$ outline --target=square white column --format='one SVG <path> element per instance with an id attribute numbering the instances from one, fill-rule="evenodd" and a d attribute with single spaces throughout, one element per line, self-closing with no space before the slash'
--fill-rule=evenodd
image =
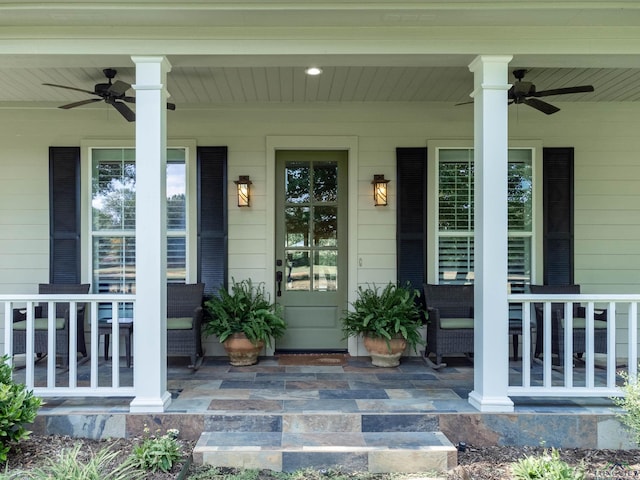
<path id="1" fill-rule="evenodd" d="M 489 55 L 477 57 L 468 67 L 474 74 L 474 178 L 475 188 L 474 224 L 475 228 L 474 251 L 475 292 L 474 307 L 474 389 L 469 396 L 469 402 L 482 412 L 513 412 L 513 403 L 507 395 L 508 385 L 508 355 L 507 250 L 507 193 L 508 147 L 508 65 L 513 56 Z"/>
<path id="2" fill-rule="evenodd" d="M 166 77 L 171 65 L 163 56 L 131 57 L 136 65 L 136 84 L 132 86 L 136 92 L 136 296 L 134 334 L 134 385 L 136 396 L 130 404 L 130 412 L 163 412 L 172 400 L 167 388 L 166 321 L 166 137 Z"/>

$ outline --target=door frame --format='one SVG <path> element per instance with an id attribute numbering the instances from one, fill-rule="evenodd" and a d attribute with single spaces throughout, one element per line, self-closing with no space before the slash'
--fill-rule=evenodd
<path id="1" fill-rule="evenodd" d="M 266 243 L 267 259 L 265 271 L 267 291 L 275 298 L 275 235 L 276 231 L 275 218 L 275 159 L 277 150 L 344 150 L 348 152 L 348 197 L 347 240 L 348 244 L 347 275 L 347 302 L 354 302 L 357 288 L 357 233 L 359 185 L 358 170 L 358 137 L 354 136 L 266 136 L 266 179 L 265 177 L 267 203 L 266 208 L 266 222 L 267 228 Z M 357 354 L 357 338 L 349 337 L 348 342 L 348 350 L 350 354 Z M 273 346 L 267 354 L 272 356 L 274 351 Z"/>

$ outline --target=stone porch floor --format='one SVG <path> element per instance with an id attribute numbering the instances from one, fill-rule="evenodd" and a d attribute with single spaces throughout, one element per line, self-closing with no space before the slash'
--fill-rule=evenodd
<path id="1" fill-rule="evenodd" d="M 186 359 L 170 359 L 168 370 L 168 389 L 172 395 L 172 403 L 163 414 L 130 414 L 128 410 L 129 398 L 47 398 L 32 429 L 38 433 L 52 433 L 91 438 L 122 437 L 140 434 L 145 426 L 163 429 L 178 428 L 184 438 L 197 440 L 203 432 L 215 430 L 220 423 L 259 417 L 285 418 L 298 414 L 336 415 L 359 414 L 378 429 L 399 430 L 407 423 L 424 431 L 441 431 L 452 443 L 465 442 L 470 445 L 540 445 L 543 441 L 546 446 L 596 448 L 634 448 L 615 417 L 617 410 L 609 398 L 569 399 L 514 398 L 515 412 L 506 414 L 480 413 L 468 403 L 467 396 L 473 388 L 473 365 L 466 359 L 448 359 L 448 366 L 439 370 L 430 369 L 419 357 L 405 357 L 399 367 L 392 369 L 373 367 L 367 357 L 350 357 L 344 366 L 282 366 L 275 357 L 262 358 L 257 366 L 231 367 L 225 357 L 207 357 L 198 372 L 187 368 Z M 125 367 L 119 371 L 124 385 L 132 383 L 133 370 Z M 519 377 L 519 363 L 511 362 L 510 376 Z M 88 373 L 88 363 L 78 368 L 78 380 Z M 37 375 L 44 374 L 46 362 L 42 362 Z M 22 369 L 14 375 L 19 382 Z"/>

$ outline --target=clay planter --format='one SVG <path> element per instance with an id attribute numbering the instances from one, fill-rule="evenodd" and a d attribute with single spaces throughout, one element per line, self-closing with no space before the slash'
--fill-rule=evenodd
<path id="1" fill-rule="evenodd" d="M 395 367 L 399 365 L 401 356 L 405 349 L 407 344 L 405 339 L 401 338 L 394 338 L 390 340 L 391 350 L 390 352 L 386 340 L 382 338 L 369 337 L 365 335 L 364 338 L 364 345 L 371 357 L 372 363 L 374 366 L 383 367 Z"/>
<path id="2" fill-rule="evenodd" d="M 229 357 L 230 363 L 233 366 L 247 366 L 256 364 L 258 361 L 258 356 L 264 345 L 264 341 L 259 341 L 256 346 L 250 341 L 247 338 L 244 333 L 235 333 L 224 342 L 223 345 Z"/>

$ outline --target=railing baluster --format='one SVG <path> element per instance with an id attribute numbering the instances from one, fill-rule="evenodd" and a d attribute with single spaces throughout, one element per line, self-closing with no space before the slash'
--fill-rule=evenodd
<path id="1" fill-rule="evenodd" d="M 69 388 L 77 388 L 77 306 L 76 302 L 69 302 L 69 324 L 67 327 L 69 332 L 68 347 L 68 354 L 67 358 L 69 371 L 69 382 L 68 384 Z"/>
<path id="2" fill-rule="evenodd" d="M 120 352 L 119 339 L 119 302 L 112 302 L 112 326 L 111 342 L 112 340 L 111 348 L 112 370 L 112 388 L 118 388 L 120 383 L 119 376 L 119 356 Z"/>
<path id="3" fill-rule="evenodd" d="M 57 332 L 56 331 L 56 305 L 54 301 L 48 301 L 47 332 L 47 340 L 48 346 L 47 355 L 47 388 L 55 388 L 56 384 L 56 380 L 55 378 L 56 374 L 55 370 L 56 368 L 57 352 L 56 348 L 57 344 L 56 339 Z M 33 355 L 31 355 L 27 358 L 33 359 Z M 31 335 L 32 339 L 35 332 L 31 331 L 33 335 Z M 30 360 L 28 364 L 32 363 Z"/>
<path id="4" fill-rule="evenodd" d="M 637 351 L 637 325 L 638 303 L 634 301 L 629 304 L 628 319 L 628 366 L 630 379 L 631 378 L 635 379 L 637 375 L 638 364 Z"/>
<path id="5" fill-rule="evenodd" d="M 585 317 L 585 348 L 587 352 L 583 353 L 587 356 L 585 365 L 586 369 L 586 378 L 585 380 L 587 388 L 595 388 L 595 346 L 594 337 L 595 333 L 594 328 L 594 303 L 590 301 L 587 304 Z"/>
<path id="6" fill-rule="evenodd" d="M 616 302 L 609 302 L 607 312 L 607 386 L 611 388 L 615 387 L 617 362 L 616 341 Z"/>
<path id="7" fill-rule="evenodd" d="M 524 302 L 522 305 L 522 330 L 523 334 L 522 349 L 522 387 L 530 387 L 531 383 L 531 366 L 532 362 L 531 355 L 532 346 L 531 329 L 531 324 L 535 319 L 532 311 L 530 302 Z"/>
<path id="8" fill-rule="evenodd" d="M 25 383 L 28 388 L 32 389 L 34 386 L 34 326 L 34 303 L 28 300 L 26 310 L 26 354 Z"/>
<path id="9" fill-rule="evenodd" d="M 563 340 L 564 344 L 564 358 L 562 358 L 564 370 L 564 386 L 568 388 L 573 388 L 573 303 L 565 302 L 563 307 L 564 311 L 564 324 L 563 328 L 564 338 Z M 560 318 L 558 321 L 562 321 Z"/>
<path id="10" fill-rule="evenodd" d="M 552 322 L 551 315 L 551 302 L 545 302 L 543 308 L 544 309 L 543 320 L 544 327 L 543 328 L 544 333 L 543 344 L 543 383 L 545 388 L 550 388 L 552 385 L 552 348 L 551 343 L 552 335 L 551 326 Z"/>
<path id="11" fill-rule="evenodd" d="M 91 361 L 90 388 L 94 389 L 98 387 L 98 373 L 99 351 L 99 337 L 98 314 L 98 304 L 95 300 L 89 303 L 90 312 L 89 316 L 90 320 L 90 340 L 91 350 L 90 355 Z"/>
<path id="12" fill-rule="evenodd" d="M 5 353 L 13 352 L 13 310 L 12 312 L 13 303 L 10 301 L 5 301 L 4 303 L 5 335 L 4 341 L 5 349 Z M 13 366 L 13 355 L 8 355 L 7 363 L 9 366 Z"/>

